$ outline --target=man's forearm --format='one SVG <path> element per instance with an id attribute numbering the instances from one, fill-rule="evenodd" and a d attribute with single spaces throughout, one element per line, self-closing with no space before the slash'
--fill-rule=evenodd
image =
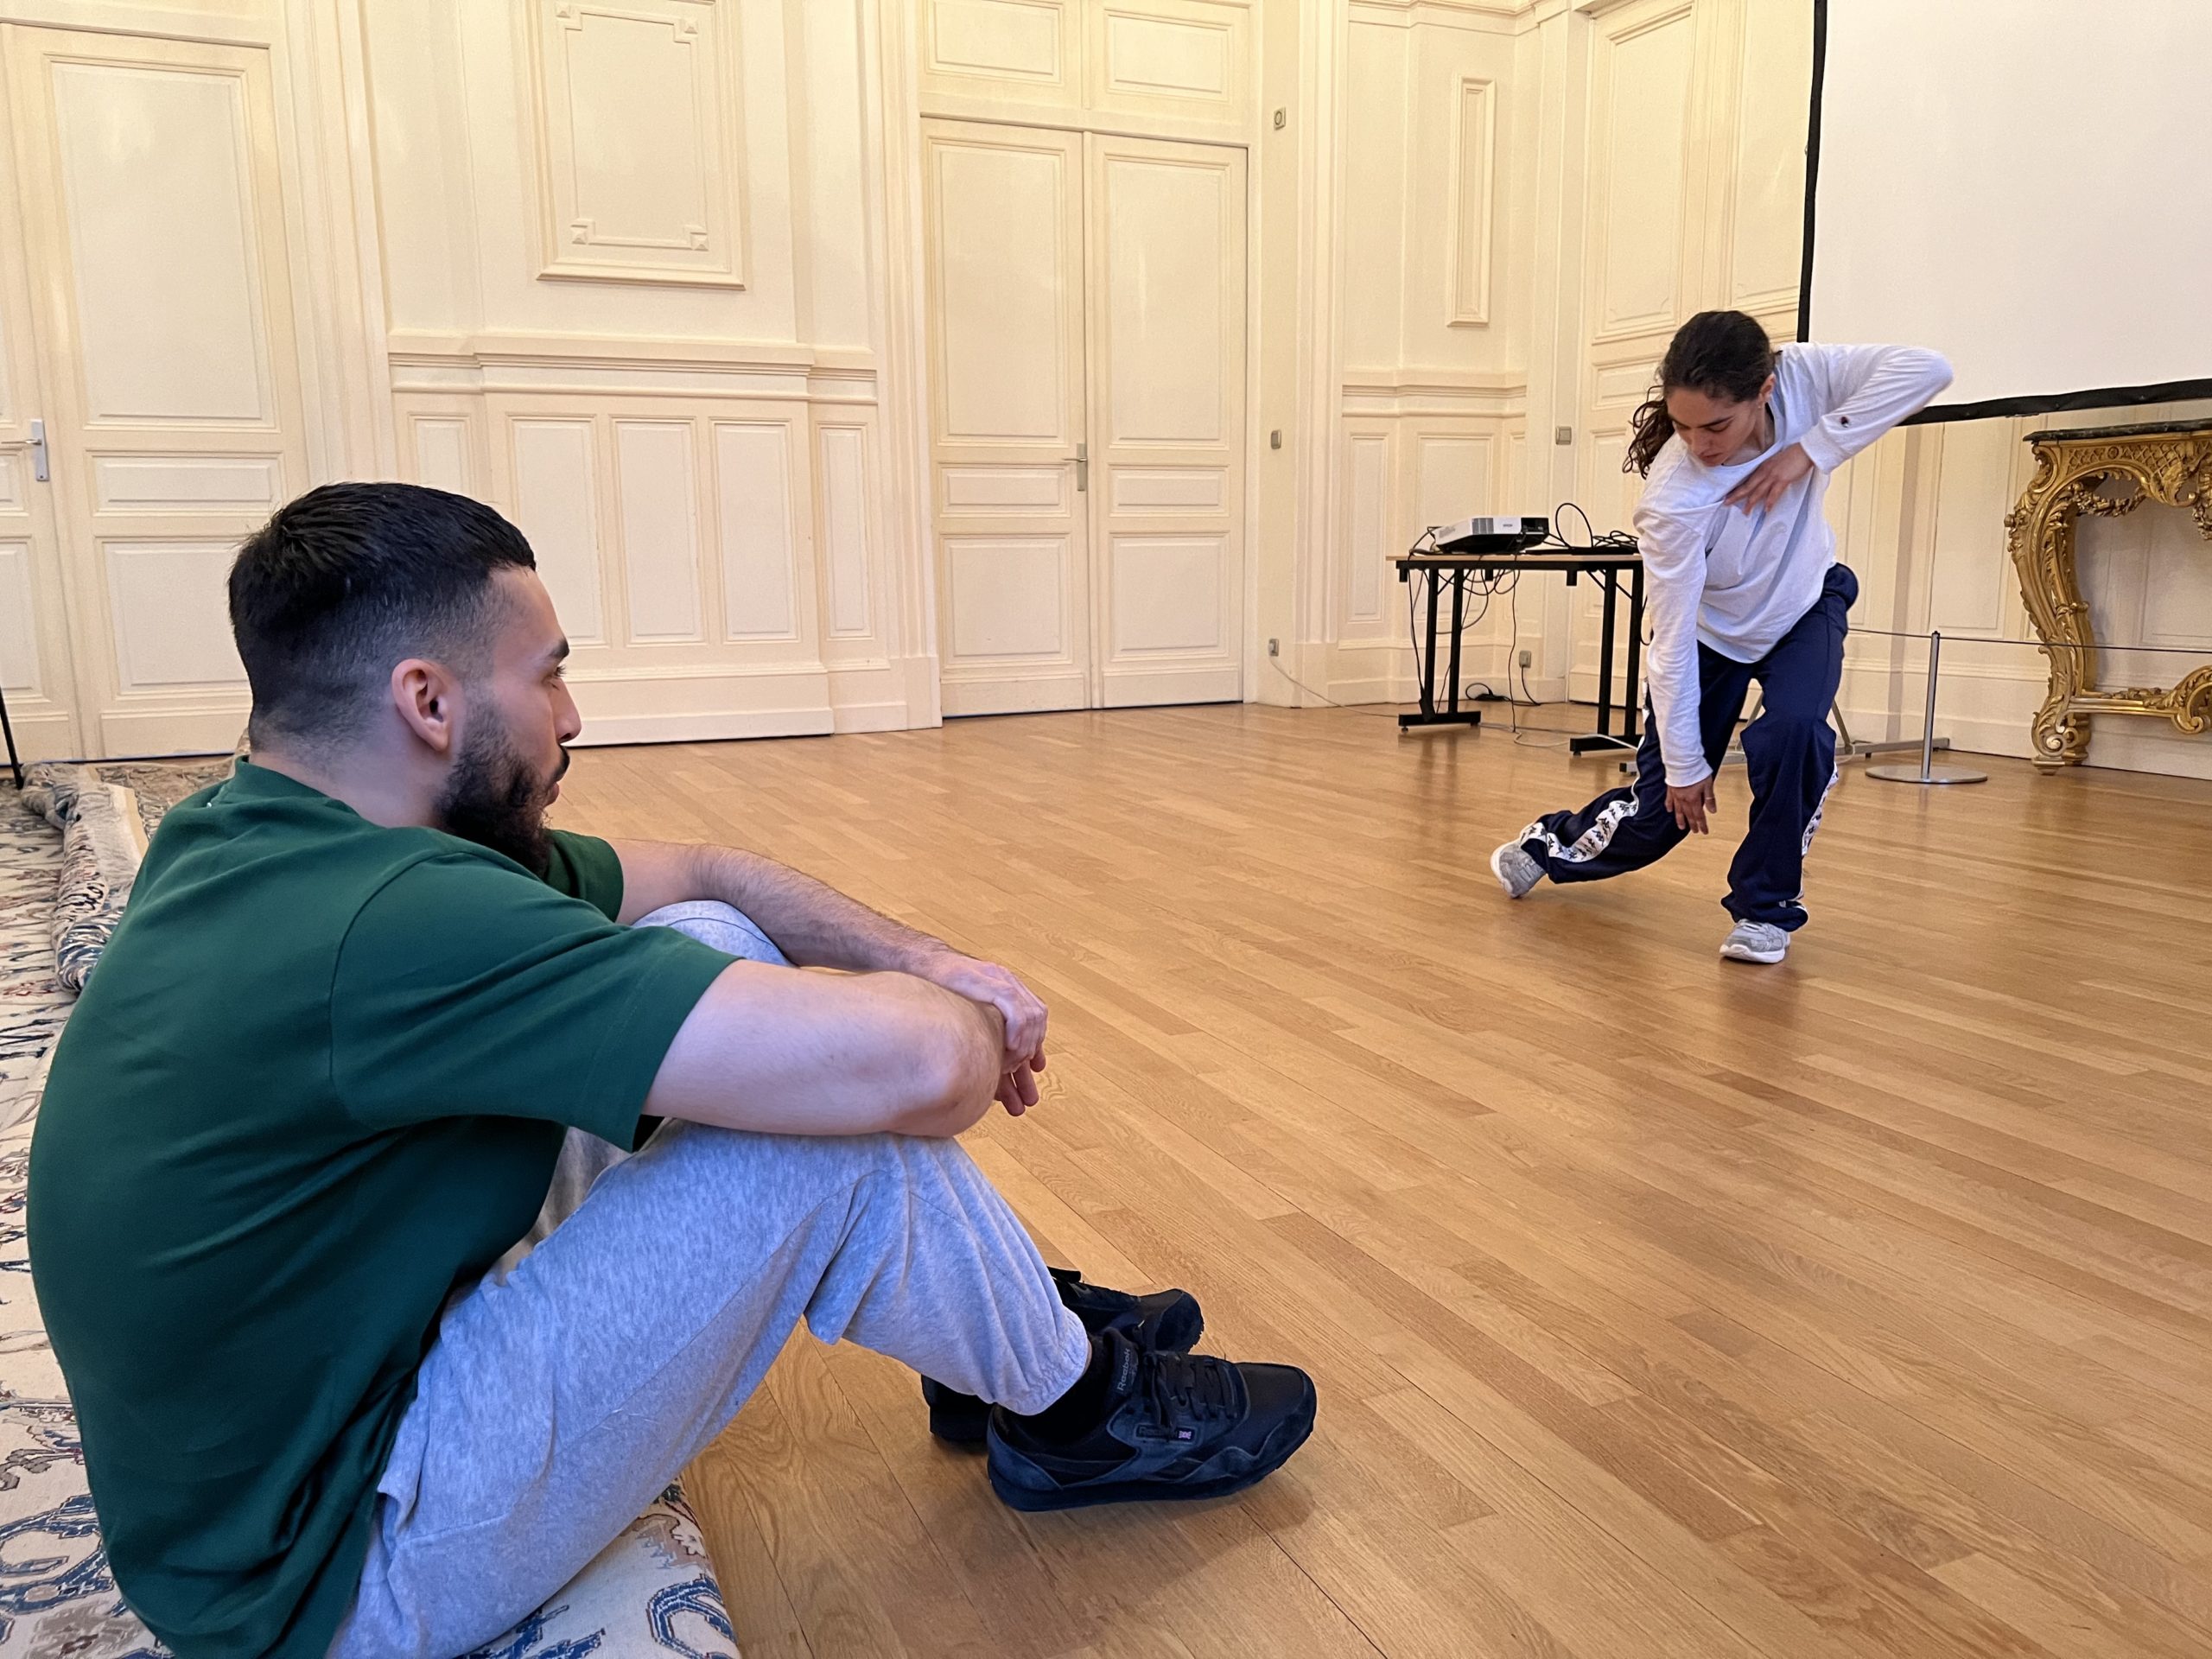
<path id="1" fill-rule="evenodd" d="M 999 1058 L 1000 1097 L 1016 1116 L 1038 1097 L 1033 1074 L 1042 1071 L 1048 1015 L 1043 1002 L 1003 965 L 972 958 L 931 936 L 902 925 L 805 875 L 758 855 L 734 849 L 652 842 L 613 842 L 625 877 L 620 920 L 632 924 L 664 906 L 688 900 L 717 900 L 741 911 L 796 964 L 852 971 L 909 974 L 988 1010 L 1005 1044 Z"/>
<path id="2" fill-rule="evenodd" d="M 795 964 L 857 971 L 912 971 L 918 959 L 950 949 L 940 940 L 896 922 L 816 880 L 760 855 L 738 849 L 702 845 L 689 849 L 696 862 L 696 897 L 726 902 L 745 913 Z"/>

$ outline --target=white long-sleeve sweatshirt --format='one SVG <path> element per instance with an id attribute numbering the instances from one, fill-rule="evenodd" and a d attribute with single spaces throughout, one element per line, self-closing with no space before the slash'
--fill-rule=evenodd
<path id="1" fill-rule="evenodd" d="M 1710 775 L 1700 739 L 1698 643 L 1739 663 L 1764 657 L 1816 602 L 1834 556 L 1834 535 L 1821 510 L 1830 474 L 1902 420 L 1925 406 L 1952 381 L 1951 365 L 1936 352 L 1902 346 L 1792 344 L 1779 351 L 1771 402 L 1774 442 L 1746 460 L 1713 467 L 1698 463 L 1678 436 L 1669 441 L 1654 463 L 1633 518 L 1647 573 L 1647 678 L 1669 785 L 1684 788 Z M 1802 445 L 1815 467 L 1773 505 L 1748 512 L 1723 505 L 1724 498 L 1762 461 L 1792 443 Z"/>

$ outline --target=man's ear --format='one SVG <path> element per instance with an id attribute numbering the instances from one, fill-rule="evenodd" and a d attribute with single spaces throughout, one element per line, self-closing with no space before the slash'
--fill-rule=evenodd
<path id="1" fill-rule="evenodd" d="M 452 753 L 457 746 L 460 718 L 460 682 L 444 665 L 426 658 L 407 658 L 397 664 L 391 671 L 391 690 L 395 707 L 404 723 L 434 753 L 442 756 Z"/>

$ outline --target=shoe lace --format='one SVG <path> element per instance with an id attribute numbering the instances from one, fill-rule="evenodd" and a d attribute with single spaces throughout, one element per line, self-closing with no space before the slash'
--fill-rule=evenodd
<path id="1" fill-rule="evenodd" d="M 1166 1438 L 1192 1439 L 1186 1427 L 1219 1421 L 1232 1415 L 1236 1408 L 1235 1391 L 1229 1363 L 1208 1357 L 1159 1352 L 1149 1355 L 1143 1385 L 1149 1408 L 1149 1422 Z"/>

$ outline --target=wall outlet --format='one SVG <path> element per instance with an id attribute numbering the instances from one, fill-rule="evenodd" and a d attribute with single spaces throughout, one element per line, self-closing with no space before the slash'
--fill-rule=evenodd
<path id="1" fill-rule="evenodd" d="M 1280 654 L 1280 642 L 1278 638 L 1269 638 L 1267 643 L 1268 655 L 1271 658 L 1277 658 Z"/>
<path id="2" fill-rule="evenodd" d="M 1519 650 L 1517 660 L 1519 667 L 1527 669 L 1533 665 L 1533 655 L 1531 650 L 1525 648 Z"/>

